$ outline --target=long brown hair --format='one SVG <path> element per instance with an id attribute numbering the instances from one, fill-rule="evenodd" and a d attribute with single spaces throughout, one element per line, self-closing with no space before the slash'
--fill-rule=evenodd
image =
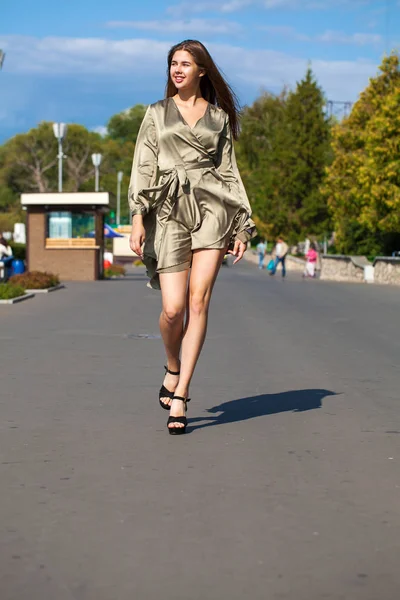
<path id="1" fill-rule="evenodd" d="M 203 98 L 212 104 L 220 107 L 228 114 L 230 125 L 234 138 L 237 139 L 239 132 L 239 121 L 238 117 L 239 109 L 239 103 L 235 94 L 220 72 L 205 46 L 200 42 L 196 40 L 185 40 L 173 46 L 168 53 L 168 64 L 166 92 L 166 98 L 177 95 L 177 90 L 170 76 L 170 69 L 173 57 L 175 52 L 183 50 L 189 52 L 192 56 L 197 66 L 206 72 L 200 80 L 200 90 Z"/>

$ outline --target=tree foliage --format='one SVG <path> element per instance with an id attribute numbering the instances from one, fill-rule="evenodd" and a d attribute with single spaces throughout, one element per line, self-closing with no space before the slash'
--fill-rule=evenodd
<path id="1" fill-rule="evenodd" d="M 16 219 L 20 217 L 20 194 L 26 192 L 50 192 L 58 190 L 58 145 L 53 133 L 52 123 L 44 122 L 26 133 L 16 135 L 0 147 L 0 211 L 9 214 L 9 221 L 14 213 Z M 121 215 L 127 217 L 128 213 L 126 198 L 134 148 L 134 139 L 127 139 L 122 143 L 122 138 L 117 137 L 114 129 L 115 139 L 109 135 L 104 138 L 78 124 L 70 124 L 63 142 L 63 190 L 73 192 L 93 190 L 95 175 L 91 157 L 92 153 L 102 153 L 102 162 L 100 168 L 100 189 L 110 193 L 110 208 L 115 210 L 116 204 L 117 172 L 121 170 L 124 174 L 122 182 L 121 199 Z M 130 123 L 133 138 L 136 139 L 137 133 L 136 129 L 140 126 L 139 115 L 143 113 L 143 105 L 138 105 L 127 112 L 133 115 L 134 124 Z M 124 132 L 128 137 L 128 129 Z"/>
<path id="2" fill-rule="evenodd" d="M 325 168 L 330 159 L 330 125 L 324 110 L 325 100 L 322 92 L 314 78 L 311 69 L 308 69 L 303 80 L 298 83 L 294 91 L 289 92 L 285 89 L 277 96 L 265 93 L 250 107 L 246 108 L 243 114 L 241 135 L 238 145 L 238 155 L 259 230 L 270 239 L 282 234 L 292 242 L 307 234 L 321 234 L 329 231 L 330 225 L 326 200 L 320 192 L 320 187 L 325 175 Z"/>
<path id="3" fill-rule="evenodd" d="M 137 137 L 141 123 L 144 117 L 147 107 L 142 104 L 137 104 L 129 109 L 111 117 L 107 125 L 108 137 L 114 140 L 122 143 L 131 142 L 136 143 Z"/>
<path id="4" fill-rule="evenodd" d="M 373 254 L 388 253 L 400 247 L 400 77 L 398 54 L 394 53 L 383 59 L 378 75 L 370 80 L 368 87 L 362 92 L 349 117 L 334 128 L 332 143 L 334 155 L 333 163 L 328 169 L 324 190 L 332 213 L 337 247 L 340 252 Z"/>

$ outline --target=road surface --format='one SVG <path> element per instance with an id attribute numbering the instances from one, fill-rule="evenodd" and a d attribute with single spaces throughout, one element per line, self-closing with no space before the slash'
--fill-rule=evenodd
<path id="1" fill-rule="evenodd" d="M 396 600 L 400 593 L 400 341 L 399 288 L 300 280 L 298 273 L 283 281 L 244 263 L 233 268 L 223 268 L 212 301 L 208 338 L 192 384 L 188 434 L 179 438 L 167 435 L 167 413 L 159 408 L 157 397 L 163 374 L 164 354 L 157 328 L 160 294 L 145 287 L 145 274 L 139 268 L 123 281 L 68 283 L 66 289 L 0 309 L 1 366 L 0 505 L 0 600 L 241 600 Z"/>

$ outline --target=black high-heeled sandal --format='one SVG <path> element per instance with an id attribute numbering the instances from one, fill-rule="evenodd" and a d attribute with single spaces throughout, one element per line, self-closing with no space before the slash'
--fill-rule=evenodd
<path id="1" fill-rule="evenodd" d="M 186 416 L 170 416 L 168 419 L 167 425 L 170 435 L 180 435 L 185 434 L 187 425 L 187 420 Z M 185 413 L 187 410 L 187 404 L 190 400 L 190 398 L 186 398 L 178 396 L 173 396 L 172 400 L 177 399 L 183 401 L 185 406 Z M 176 423 L 183 424 L 183 427 L 174 427 L 170 428 L 169 425 L 171 423 Z"/>
<path id="2" fill-rule="evenodd" d="M 159 391 L 159 402 L 161 407 L 166 410 L 170 410 L 170 404 L 165 404 L 167 403 L 162 402 L 161 398 L 165 398 L 166 397 L 172 400 L 174 395 L 174 392 L 172 392 L 166 388 L 163 383 Z M 180 371 L 176 372 L 169 370 L 167 366 L 164 366 L 166 373 L 176 376 L 180 375 Z"/>

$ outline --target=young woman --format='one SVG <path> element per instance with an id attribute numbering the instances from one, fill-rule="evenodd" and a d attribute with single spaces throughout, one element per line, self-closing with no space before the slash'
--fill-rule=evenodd
<path id="1" fill-rule="evenodd" d="M 129 202 L 132 215 L 131 249 L 138 254 L 146 265 L 151 287 L 162 290 L 162 305 L 160 328 L 167 356 L 166 375 L 159 394 L 160 406 L 169 411 L 168 432 L 175 435 L 185 433 L 187 421 L 185 416 L 191 379 L 205 338 L 209 304 L 214 283 L 227 248 L 235 256 L 234 265 L 242 258 L 248 241 L 255 235 L 254 223 L 250 220 L 251 208 L 236 165 L 232 138 L 238 135 L 238 115 L 236 99 L 204 46 L 198 41 L 188 40 L 172 47 L 168 55 L 168 77 L 165 99 L 149 106 L 137 138 L 129 192 Z"/>

